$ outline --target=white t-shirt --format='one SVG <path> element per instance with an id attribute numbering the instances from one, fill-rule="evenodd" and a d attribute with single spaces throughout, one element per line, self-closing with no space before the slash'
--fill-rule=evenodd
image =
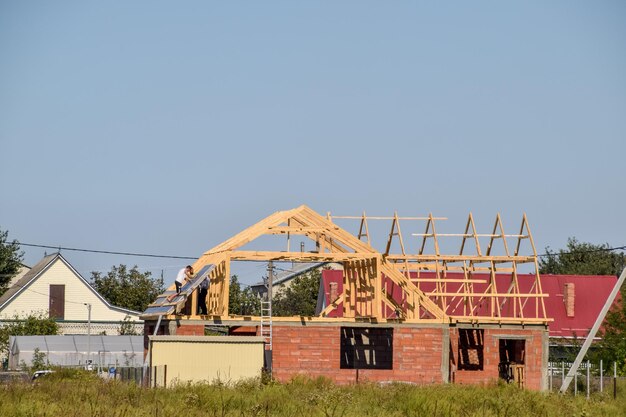
<path id="1" fill-rule="evenodd" d="M 175 280 L 181 284 L 183 283 L 186 277 L 186 268 L 182 268 L 178 273 Z"/>

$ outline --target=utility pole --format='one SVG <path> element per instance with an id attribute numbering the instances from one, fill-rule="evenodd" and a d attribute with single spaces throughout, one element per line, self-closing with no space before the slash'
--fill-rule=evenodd
<path id="1" fill-rule="evenodd" d="M 273 261 L 270 260 L 268 263 L 268 301 L 270 304 L 270 309 L 272 304 L 273 290 L 273 269 L 274 269 L 273 265 Z"/>
<path id="2" fill-rule="evenodd" d="M 91 307 L 92 307 L 90 303 L 83 303 L 87 306 L 88 312 L 88 347 L 87 360 L 87 364 L 90 365 L 91 345 Z"/>

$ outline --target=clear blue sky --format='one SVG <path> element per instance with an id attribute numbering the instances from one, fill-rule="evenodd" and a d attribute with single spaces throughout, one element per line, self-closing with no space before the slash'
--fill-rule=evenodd
<path id="1" fill-rule="evenodd" d="M 390 215 L 423 215 L 429 212 L 452 219 L 444 232 L 458 232 L 470 210 L 481 229 L 487 232 L 499 211 L 509 232 L 518 227 L 522 212 L 526 212 L 538 247 L 563 248 L 569 235 L 595 243 L 626 245 L 626 1 L 334 2 L 170 2 L 0 1 L 0 175 L 2 179 L 0 227 L 21 242 L 105 250 L 195 256 L 274 211 L 307 204 L 320 213 Z M 135 264 L 156 274 L 164 267 L 169 281 L 183 260 L 134 258 L 63 252 L 83 275 L 121 263 Z M 42 257 L 45 249 L 25 248 L 25 262 L 32 265 Z"/>

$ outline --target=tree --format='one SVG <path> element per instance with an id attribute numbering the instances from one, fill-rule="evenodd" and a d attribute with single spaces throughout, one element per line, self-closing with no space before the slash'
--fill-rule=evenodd
<path id="1" fill-rule="evenodd" d="M 4 231 L 0 230 L 0 296 L 7 290 L 8 284 L 11 280 L 18 272 L 20 268 L 24 253 L 20 249 L 19 243 L 16 239 L 10 242 L 8 240 L 8 231 Z"/>
<path id="2" fill-rule="evenodd" d="M 9 336 L 36 335 L 55 335 L 59 333 L 58 325 L 53 318 L 48 317 L 48 312 L 41 311 L 33 313 L 23 317 L 16 315 L 8 320 L 3 320 L 4 324 L 0 329 L 0 356 L 4 356 L 8 353 L 9 345 Z"/>
<path id="3" fill-rule="evenodd" d="M 137 311 L 144 311 L 160 294 L 164 292 L 164 285 L 163 278 L 151 279 L 151 272 L 140 273 L 136 264 L 132 269 L 128 270 L 126 265 L 121 264 L 118 266 L 113 266 L 111 271 L 104 275 L 98 272 L 91 272 L 92 276 L 93 286 L 107 301 L 116 306 Z"/>
<path id="4" fill-rule="evenodd" d="M 135 328 L 135 324 L 131 316 L 127 315 L 120 323 L 120 326 L 118 330 L 119 335 L 138 335 L 138 333 Z"/>
<path id="5" fill-rule="evenodd" d="M 608 312 L 600 332 L 601 340 L 598 344 L 599 349 L 597 359 L 603 359 L 604 363 L 607 367 L 613 362 L 617 362 L 621 375 L 626 375 L 626 293 L 624 285 L 621 289 L 622 298 L 619 304 L 615 306 Z"/>
<path id="6" fill-rule="evenodd" d="M 567 249 L 556 252 L 551 251 L 549 247 L 546 248 L 546 256 L 539 259 L 539 272 L 543 274 L 567 274 L 590 275 L 619 275 L 626 264 L 626 259 L 623 253 L 619 253 L 609 250 L 610 246 L 606 244 L 597 245 L 589 243 L 579 242 L 574 236 L 568 239 Z"/>
<path id="7" fill-rule="evenodd" d="M 31 366 L 29 370 L 31 372 L 47 369 L 49 368 L 49 362 L 45 353 L 41 352 L 39 348 L 35 348 L 33 352 L 33 358 L 32 356 Z"/>
<path id="8" fill-rule="evenodd" d="M 295 315 L 310 316 L 314 315 L 317 302 L 321 274 L 319 270 L 315 270 L 297 277 L 292 280 L 291 285 L 287 287 L 282 286 L 273 299 L 273 314 L 277 316 L 291 316 Z"/>
<path id="9" fill-rule="evenodd" d="M 249 287 L 242 289 L 237 276 L 233 275 L 230 280 L 229 293 L 229 313 L 233 314 L 250 315 L 255 316 L 260 315 L 260 300 L 257 295 L 254 294 Z"/>

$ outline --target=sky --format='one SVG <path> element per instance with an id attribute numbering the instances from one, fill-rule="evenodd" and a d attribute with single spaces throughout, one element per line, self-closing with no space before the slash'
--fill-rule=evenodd
<path id="1" fill-rule="evenodd" d="M 348 215 L 423 216 L 429 213 L 450 219 L 438 224 L 438 232 L 460 233 L 471 211 L 481 232 L 489 233 L 498 212 L 508 233 L 516 233 L 525 212 L 538 250 L 563 248 L 570 237 L 597 244 L 626 245 L 626 3 L 622 1 L 433 2 L 417 1 L 366 1 L 170 2 L 0 1 L 0 228 L 22 243 L 111 251 L 196 257 L 269 214 L 306 204 L 321 214 Z M 170 281 L 187 260 L 106 255 L 65 250 L 61 252 L 84 277 L 119 264 L 134 265 Z M 52 250 L 23 246 L 25 263 L 31 266 Z M 405 224 L 403 233 L 423 232 L 424 224 Z M 265 266 L 256 264 L 246 274 L 262 274 Z M 389 225 L 380 226 L 382 242 Z"/>

